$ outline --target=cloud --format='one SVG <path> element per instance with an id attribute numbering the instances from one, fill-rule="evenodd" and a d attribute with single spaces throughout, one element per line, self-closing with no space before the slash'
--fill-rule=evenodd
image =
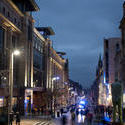
<path id="1" fill-rule="evenodd" d="M 57 0 L 40 0 L 38 1 L 36 0 L 39 5 L 40 9 L 40 11 L 33 14 L 35 19 L 36 19 L 36 26 L 51 26 L 54 30 L 56 34 L 55 36 L 50 38 L 55 42 L 53 42 L 55 50 L 65 51 L 70 61 L 70 77 L 74 80 L 79 81 L 86 86 L 91 85 L 93 80 L 95 79 L 95 75 L 94 71 L 96 70 L 96 66 L 98 61 L 98 55 L 103 52 L 103 41 L 104 37 L 118 37 L 120 36 L 119 23 L 122 17 L 122 8 L 123 0 L 115 0 L 117 1 L 111 0 L 61 0 L 63 1 Z"/>

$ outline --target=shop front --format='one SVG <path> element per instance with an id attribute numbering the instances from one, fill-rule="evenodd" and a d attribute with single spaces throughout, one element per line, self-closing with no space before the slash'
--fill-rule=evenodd
<path id="1" fill-rule="evenodd" d="M 30 115 L 31 111 L 32 111 L 33 101 L 33 90 L 31 89 L 26 89 L 25 92 L 24 107 L 25 111 L 25 115 Z"/>
<path id="2" fill-rule="evenodd" d="M 47 95 L 46 94 L 41 87 L 37 87 L 39 88 L 34 88 L 33 95 L 33 106 L 34 112 L 35 114 L 39 114 L 40 115 L 41 114 L 42 115 L 46 114 L 46 110 L 47 100 Z"/>

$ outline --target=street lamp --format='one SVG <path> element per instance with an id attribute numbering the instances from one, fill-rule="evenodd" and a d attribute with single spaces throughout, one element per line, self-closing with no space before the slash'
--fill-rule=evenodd
<path id="1" fill-rule="evenodd" d="M 52 90 L 53 92 L 54 85 L 53 81 L 59 80 L 61 78 L 58 76 L 54 77 L 52 79 Z"/>
<path id="2" fill-rule="evenodd" d="M 13 50 L 12 52 L 11 50 L 10 57 L 10 61 L 9 74 L 9 87 L 10 101 L 10 105 L 9 110 L 10 108 L 9 112 L 13 111 L 12 110 L 12 105 L 13 91 L 13 68 L 14 60 L 13 62 L 14 58 L 13 60 L 15 54 L 15 56 L 16 56 L 20 54 L 20 51 L 18 50 Z"/>
<path id="3" fill-rule="evenodd" d="M 52 95 L 52 99 L 51 102 L 52 100 L 51 105 L 51 111 L 53 112 L 54 109 L 54 116 L 55 114 L 55 98 L 53 94 Z M 53 93 L 54 87 L 54 81 L 59 80 L 61 78 L 58 76 L 54 77 L 52 79 L 52 88 L 51 89 Z"/>

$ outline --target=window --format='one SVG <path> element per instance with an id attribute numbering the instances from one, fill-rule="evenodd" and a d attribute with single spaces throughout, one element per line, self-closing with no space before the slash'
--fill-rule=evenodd
<path id="1" fill-rule="evenodd" d="M 12 36 L 12 45 L 14 49 L 16 46 L 16 37 L 14 36 Z"/>
<path id="2" fill-rule="evenodd" d="M 33 42 L 33 47 L 35 47 L 35 39 Z"/>
<path id="3" fill-rule="evenodd" d="M 105 41 L 106 47 L 107 49 L 108 47 L 108 40 Z"/>
<path id="4" fill-rule="evenodd" d="M 5 7 L 3 7 L 3 13 L 5 16 Z"/>
<path id="5" fill-rule="evenodd" d="M 39 44 L 38 49 L 40 51 L 41 46 Z"/>
<path id="6" fill-rule="evenodd" d="M 33 59 L 33 63 L 34 67 L 38 68 L 38 69 L 42 70 L 42 55 L 36 50 L 34 50 L 33 55 L 34 53 Z"/>
<path id="7" fill-rule="evenodd" d="M 123 38 L 125 42 L 125 30 L 123 30 Z"/>
<path id="8" fill-rule="evenodd" d="M 43 49 L 41 45 L 41 53 L 43 53 Z"/>
<path id="9" fill-rule="evenodd" d="M 36 50 L 37 49 L 37 45 L 38 46 L 36 41 L 35 46 Z"/>
<path id="10" fill-rule="evenodd" d="M 20 27 L 20 22 L 18 22 L 18 27 Z"/>
<path id="11" fill-rule="evenodd" d="M 109 57 L 108 52 L 106 52 L 105 55 L 106 60 L 108 63 L 108 59 Z"/>
<path id="12" fill-rule="evenodd" d="M 7 16 L 10 17 L 10 13 L 8 11 Z"/>
<path id="13" fill-rule="evenodd" d="M 4 48 L 4 32 L 5 32 L 3 28 L 1 26 L 0 29 L 0 50 Z"/>
<path id="14" fill-rule="evenodd" d="M 117 42 L 116 47 L 116 52 L 119 52 L 120 50 L 119 44 Z"/>
<path id="15" fill-rule="evenodd" d="M 17 21 L 15 17 L 14 19 L 14 23 L 17 23 Z"/>
<path id="16" fill-rule="evenodd" d="M 3 71 L 4 65 L 4 60 L 3 62 L 4 57 L 3 55 L 4 45 L 4 35 L 5 31 L 1 26 L 0 29 L 0 71 L 2 69 Z"/>

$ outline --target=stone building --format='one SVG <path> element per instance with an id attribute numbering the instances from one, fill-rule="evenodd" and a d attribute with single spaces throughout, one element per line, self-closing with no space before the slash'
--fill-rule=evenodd
<path id="1" fill-rule="evenodd" d="M 124 90 L 123 97 L 123 102 L 125 107 L 125 1 L 123 4 L 123 16 L 121 20 L 119 28 L 120 28 L 121 32 L 121 81 L 123 85 L 123 92 Z"/>
<path id="2" fill-rule="evenodd" d="M 68 71 L 68 59 L 64 59 L 63 56 L 66 53 L 62 52 L 56 52 L 53 47 L 51 39 L 49 37 L 52 35 L 56 35 L 51 27 L 38 27 L 36 28 L 38 31 L 40 36 L 38 37 L 41 38 L 42 36 L 43 42 L 43 52 L 42 71 L 43 73 L 42 78 L 43 78 L 41 82 L 42 82 L 41 87 L 42 85 L 42 91 L 40 91 L 44 94 L 41 94 L 42 98 L 40 99 L 44 100 L 44 109 L 46 109 L 46 111 L 50 111 L 51 110 L 55 111 L 63 106 L 65 106 L 67 105 L 68 95 L 68 78 L 69 80 Z M 34 80 L 35 82 L 35 79 Z"/>
<path id="3" fill-rule="evenodd" d="M 10 106 L 11 108 L 16 105 L 17 105 L 17 109 L 23 114 L 24 114 L 24 101 L 26 104 L 26 100 L 28 99 L 30 103 L 30 105 L 32 105 L 32 92 L 30 88 L 34 87 L 33 86 L 33 42 L 32 44 L 33 38 L 33 33 L 34 21 L 30 13 L 30 12 L 39 10 L 38 6 L 37 5 L 34 0 L 20 0 L 22 1 L 14 0 L 0 0 L 0 82 L 0 99 L 1 107 L 9 105 L 8 101 L 10 102 Z M 15 49 L 17 49 L 20 51 L 20 55 L 15 57 L 14 52 Z M 31 106 L 29 106 L 29 111 L 30 109 Z"/>
<path id="4" fill-rule="evenodd" d="M 54 108 L 55 106 L 55 110 L 58 109 L 60 109 L 60 107 L 68 105 L 67 104 L 68 95 L 64 95 L 67 93 L 68 94 L 67 82 L 68 83 L 67 75 L 65 68 L 66 68 L 65 66 L 67 62 L 67 60 L 62 57 L 54 50 L 52 46 L 50 46 L 49 53 L 49 57 L 48 64 L 49 62 L 48 67 L 49 65 L 48 70 L 48 74 L 47 72 L 48 78 L 48 82 L 47 89 L 51 89 L 55 97 L 54 101 L 55 101 L 54 105 L 55 104 Z M 57 93 L 54 93 L 55 92 Z"/>
<path id="5" fill-rule="evenodd" d="M 98 61 L 98 65 L 96 71 L 96 78 L 92 86 L 91 87 L 91 92 L 92 104 L 96 106 L 97 104 L 98 106 L 101 105 L 106 106 L 106 88 L 104 82 L 103 66 L 103 61 L 101 57 L 101 54 Z"/>
<path id="6" fill-rule="evenodd" d="M 51 27 L 40 27 L 34 28 L 34 20 L 31 14 L 32 11 L 38 11 L 39 9 L 35 1 L 36 0 L 0 0 L 0 110 L 4 107 L 10 107 L 9 111 L 14 110 L 21 112 L 21 114 L 30 113 L 33 107 L 46 109 L 51 107 L 55 110 L 62 106 L 66 106 L 68 101 L 68 71 L 68 59 L 64 59 L 62 55 L 65 53 L 56 52 L 53 48 L 52 43 L 49 37 L 55 34 Z M 18 56 L 15 55 L 15 50 L 18 50 Z M 39 99 L 39 104 L 37 103 Z"/>
<path id="7" fill-rule="evenodd" d="M 115 60 L 117 51 L 120 46 L 121 39 L 119 38 L 107 38 L 109 39 L 104 39 L 104 83 L 106 86 L 106 99 L 107 99 L 106 103 L 107 107 L 108 105 L 112 105 L 112 99 L 111 88 L 111 84 L 113 84 L 114 83 L 116 78 L 115 79 L 117 67 L 116 66 L 115 68 L 116 64 Z"/>
<path id="8" fill-rule="evenodd" d="M 115 61 L 114 61 L 116 54 L 116 50 L 117 52 L 118 47 L 120 47 L 120 45 L 121 39 L 119 38 L 107 38 L 109 39 L 104 39 L 104 67 L 105 79 L 106 81 L 104 82 L 111 84 L 115 82 Z"/>

